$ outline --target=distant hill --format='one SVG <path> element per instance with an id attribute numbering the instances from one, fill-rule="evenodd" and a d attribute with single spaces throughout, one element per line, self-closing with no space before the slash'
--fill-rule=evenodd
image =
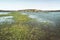
<path id="1" fill-rule="evenodd" d="M 23 12 L 60 12 L 60 10 L 43 10 L 31 9 L 26 9 L 22 10 L 0 10 L 0 12 L 12 12 L 16 11 Z"/>
<path id="2" fill-rule="evenodd" d="M 60 12 L 60 10 L 45 10 L 45 12 Z"/>
<path id="3" fill-rule="evenodd" d="M 26 12 L 41 12 L 43 10 L 31 9 L 26 9 L 24 10 L 19 10 L 17 11 Z"/>
<path id="4" fill-rule="evenodd" d="M 23 10 L 0 10 L 0 12 L 12 12 L 16 11 L 25 12 L 41 12 L 43 10 L 31 9 L 25 9 Z"/>
<path id="5" fill-rule="evenodd" d="M 0 12 L 13 12 L 17 10 L 15 10 L 0 10 Z"/>

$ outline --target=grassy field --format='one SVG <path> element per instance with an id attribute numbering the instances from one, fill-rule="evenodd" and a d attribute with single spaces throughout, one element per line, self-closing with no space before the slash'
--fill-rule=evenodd
<path id="1" fill-rule="evenodd" d="M 11 13 L 4 15 L 0 15 L 0 17 L 5 16 L 13 16 L 13 20 L 16 21 L 10 24 L 7 23 L 7 22 L 0 25 L 0 40 L 58 40 L 59 39 L 60 40 L 58 37 L 60 36 L 60 35 L 57 34 L 60 34 L 59 30 L 60 29 L 56 28 L 53 30 L 52 30 L 49 28 L 53 26 L 51 25 L 50 24 L 46 22 L 47 23 L 40 23 L 38 22 L 34 19 L 28 17 L 28 15 L 24 15 L 19 12 L 11 12 Z M 46 27 L 48 28 L 45 28 Z M 58 29 L 58 30 L 57 31 L 57 29 Z"/>

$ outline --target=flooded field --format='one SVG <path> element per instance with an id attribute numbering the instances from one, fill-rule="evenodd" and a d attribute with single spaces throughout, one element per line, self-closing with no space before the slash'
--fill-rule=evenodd
<path id="1" fill-rule="evenodd" d="M 33 12 L 0 12 L 0 40 L 60 40 L 60 12 L 46 12 L 48 13 L 42 12 L 37 13 Z"/>

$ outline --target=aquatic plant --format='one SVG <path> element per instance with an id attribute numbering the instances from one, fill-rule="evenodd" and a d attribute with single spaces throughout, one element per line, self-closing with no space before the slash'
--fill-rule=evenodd
<path id="1" fill-rule="evenodd" d="M 39 22 L 34 19 L 30 18 L 27 15 L 24 15 L 19 12 L 12 12 L 10 14 L 6 14 L 10 16 L 12 16 L 15 17 L 13 19 L 15 22 L 11 23 L 11 24 L 9 24 L 6 22 L 2 24 L 0 24 L 0 40 L 55 40 L 59 38 L 56 38 L 56 35 L 58 37 L 59 35 L 58 34 L 60 33 L 59 31 L 60 29 L 58 30 L 59 27 L 55 28 L 53 30 L 50 29 L 53 27 L 52 24 L 48 22 Z M 6 16 L 6 15 L 5 15 Z M 56 32 L 56 33 L 55 33 Z M 58 35 L 58 36 L 57 35 Z"/>

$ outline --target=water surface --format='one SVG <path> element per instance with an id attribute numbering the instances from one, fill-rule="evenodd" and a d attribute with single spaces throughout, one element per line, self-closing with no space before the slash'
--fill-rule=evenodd
<path id="1" fill-rule="evenodd" d="M 43 23 L 48 22 L 58 26 L 59 24 L 60 26 L 60 12 L 37 12 L 39 13 L 31 12 L 22 12 L 23 15 L 27 15 L 31 18 L 35 19 L 39 22 L 45 22 Z M 6 16 L 4 17 L 0 17 L 0 22 L 9 21 L 13 20 L 10 18 L 14 18 L 11 16 Z M 0 12 L 0 16 L 2 14 L 8 14 L 10 12 Z"/>
<path id="2" fill-rule="evenodd" d="M 45 13 L 43 12 L 37 13 L 33 13 L 25 12 L 27 13 L 22 13 L 28 15 L 29 15 L 30 18 L 36 18 L 38 20 L 36 21 L 43 22 L 47 22 L 54 23 L 56 25 L 60 25 L 60 12 L 49 12 Z"/>

